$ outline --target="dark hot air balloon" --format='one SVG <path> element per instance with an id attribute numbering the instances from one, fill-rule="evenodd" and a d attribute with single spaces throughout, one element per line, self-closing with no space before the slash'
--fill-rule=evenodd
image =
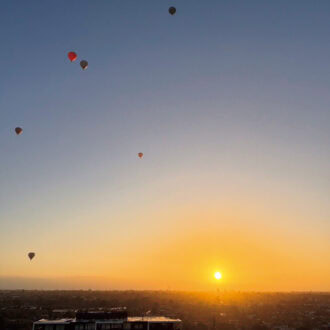
<path id="1" fill-rule="evenodd" d="M 29 254 L 28 252 L 28 256 L 31 261 L 35 256 L 35 253 L 34 252 L 30 252 Z"/>
<path id="2" fill-rule="evenodd" d="M 77 58 L 77 54 L 74 52 L 69 52 L 68 55 L 69 60 L 72 62 L 76 60 Z"/>
<path id="3" fill-rule="evenodd" d="M 16 134 L 19 135 L 23 132 L 23 129 L 20 127 L 16 127 L 15 130 Z"/>
<path id="4" fill-rule="evenodd" d="M 169 9 L 169 13 L 172 15 L 174 15 L 176 12 L 176 8 L 174 7 L 170 7 Z"/>
<path id="5" fill-rule="evenodd" d="M 139 151 L 138 156 L 141 160 L 144 154 L 141 152 L 140 153 Z"/>
<path id="6" fill-rule="evenodd" d="M 86 60 L 82 60 L 80 63 L 80 65 L 83 70 L 87 69 L 88 65 L 88 62 Z"/>

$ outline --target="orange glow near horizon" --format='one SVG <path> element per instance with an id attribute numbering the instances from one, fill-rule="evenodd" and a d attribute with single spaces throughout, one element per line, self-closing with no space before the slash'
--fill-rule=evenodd
<path id="1" fill-rule="evenodd" d="M 41 225 L 32 228 L 21 221 L 16 229 L 11 222 L 12 234 L 3 237 L 2 244 L 8 248 L 0 250 L 2 265 L 0 269 L 0 286 L 9 283 L 18 283 L 15 287 L 44 288 L 141 289 L 206 290 L 213 290 L 215 284 L 214 271 L 220 271 L 226 276 L 221 278 L 221 285 L 229 290 L 280 291 L 299 291 L 308 289 L 317 291 L 330 290 L 329 276 L 330 264 L 322 262 L 328 258 L 329 243 L 324 231 L 324 236 L 320 236 L 314 228 L 308 225 L 308 213 L 292 209 L 273 195 L 271 204 L 262 191 L 255 191 L 250 187 L 232 192 L 228 187 L 223 196 L 217 197 L 218 185 L 213 174 L 204 183 L 184 172 L 181 177 L 159 179 L 156 183 L 147 183 L 135 186 L 133 191 L 123 193 L 113 206 L 98 204 L 97 198 L 86 204 L 83 215 L 80 204 L 76 209 L 69 207 L 67 212 L 55 209 L 50 213 L 43 209 L 31 219 Z M 32 263 L 27 263 L 26 251 L 33 249 L 37 253 Z M 299 219 L 299 228 L 308 227 L 308 232 L 300 231 L 297 236 L 297 224 L 291 219 Z M 274 202 L 279 203 L 281 210 L 275 210 L 271 207 Z M 107 194 L 101 188 L 100 197 Z M 24 281 L 18 277 L 24 273 Z M 289 202 L 295 203 L 292 195 Z"/>
<path id="2" fill-rule="evenodd" d="M 34 241 L 36 256 L 32 263 L 27 263 L 25 254 L 20 252 L 27 248 L 23 239 L 0 259 L 5 261 L 0 271 L 0 276 L 17 277 L 17 274 L 23 274 L 32 281 L 28 288 L 37 288 L 39 282 L 46 288 L 143 289 L 203 290 L 214 290 L 215 270 L 220 270 L 226 277 L 221 277 L 221 284 L 229 290 L 283 291 L 302 290 L 314 283 L 313 290 L 330 289 L 328 282 L 329 265 L 317 261 L 313 256 L 312 251 L 305 250 L 302 244 L 293 237 L 281 235 L 281 244 L 277 243 L 281 233 L 278 222 L 278 228 L 272 228 L 268 223 L 262 224 L 263 216 L 245 208 L 245 212 L 216 211 L 210 209 L 205 221 L 199 221 L 205 214 L 193 213 L 187 209 L 164 210 L 158 215 L 157 222 L 153 222 L 159 212 L 150 212 L 135 216 L 129 211 L 123 211 L 119 218 L 123 219 L 136 218 L 136 224 L 130 224 L 130 231 L 125 228 L 118 228 L 114 231 L 108 229 L 106 217 L 91 221 L 85 219 L 72 237 L 73 228 L 77 228 L 74 221 L 65 232 L 53 228 L 52 235 L 44 236 L 41 229 L 37 229 L 39 233 Z M 24 237 L 28 240 L 30 234 L 27 230 Z M 319 253 L 320 259 L 326 260 L 326 256 Z M 260 221 L 250 227 L 253 221 Z M 244 224 L 249 219 L 249 225 Z M 299 277 L 303 272 L 305 277 Z M 286 248 L 291 243 L 290 249 Z"/>

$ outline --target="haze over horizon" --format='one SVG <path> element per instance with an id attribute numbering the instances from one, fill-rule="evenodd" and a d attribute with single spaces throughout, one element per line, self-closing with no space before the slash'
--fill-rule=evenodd
<path id="1" fill-rule="evenodd" d="M 62 0 L 25 2 L 14 0 L 1 3 L 0 19 L 0 152 L 0 288 L 52 288 L 214 290 L 218 287 L 225 289 L 261 291 L 330 291 L 330 92 L 330 1 L 256 1 L 182 0 L 68 1 Z M 66 58 L 69 51 L 77 52 L 78 60 L 72 63 Z M 78 62 L 84 59 L 89 61 L 89 69 L 82 71 Z M 220 271 L 224 277 L 217 283 L 213 277 L 214 271 Z M 167 9 L 171 4 L 177 7 L 176 15 L 170 16 Z M 19 125 L 24 132 L 17 137 L 13 129 Z M 31 261 L 26 257 L 31 250 L 37 256 Z M 143 160 L 138 158 L 138 152 L 144 152 Z"/>

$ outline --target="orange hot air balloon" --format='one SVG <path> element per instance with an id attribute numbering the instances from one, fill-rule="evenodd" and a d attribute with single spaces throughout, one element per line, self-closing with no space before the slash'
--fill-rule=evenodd
<path id="1" fill-rule="evenodd" d="M 141 160 L 144 154 L 141 152 L 140 153 L 139 151 L 138 156 Z"/>
<path id="2" fill-rule="evenodd" d="M 28 252 L 28 256 L 31 261 L 35 256 L 35 253 L 34 252 L 30 252 L 29 254 Z"/>
<path id="3" fill-rule="evenodd" d="M 72 62 L 76 60 L 77 58 L 77 54 L 74 52 L 69 52 L 68 55 L 69 60 Z"/>
<path id="4" fill-rule="evenodd" d="M 172 15 L 174 15 L 176 12 L 176 8 L 174 7 L 170 7 L 169 9 L 169 13 Z"/>
<path id="5" fill-rule="evenodd" d="M 80 65 L 83 70 L 87 69 L 88 65 L 88 62 L 86 60 L 82 60 L 80 63 Z"/>
<path id="6" fill-rule="evenodd" d="M 16 127 L 15 130 L 16 134 L 19 135 L 23 132 L 23 129 L 20 127 Z"/>

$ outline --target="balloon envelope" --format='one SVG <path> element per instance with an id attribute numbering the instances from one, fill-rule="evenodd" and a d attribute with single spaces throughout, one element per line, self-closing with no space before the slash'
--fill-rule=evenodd
<path id="1" fill-rule="evenodd" d="M 138 154 L 139 158 L 142 158 L 143 157 L 143 153 L 141 152 L 139 153 Z"/>
<path id="2" fill-rule="evenodd" d="M 19 135 L 23 132 L 23 129 L 19 127 L 16 127 L 15 130 L 16 134 Z"/>
<path id="3" fill-rule="evenodd" d="M 80 67 L 81 66 L 83 70 L 87 69 L 88 65 L 88 62 L 86 60 L 82 60 L 80 63 Z"/>
<path id="4" fill-rule="evenodd" d="M 35 253 L 34 252 L 30 252 L 29 254 L 28 252 L 28 256 L 31 261 L 35 256 Z"/>
<path id="5" fill-rule="evenodd" d="M 69 52 L 68 55 L 69 60 L 72 62 L 76 60 L 77 58 L 77 54 L 74 52 Z"/>
<path id="6" fill-rule="evenodd" d="M 169 13 L 172 15 L 174 15 L 176 12 L 176 8 L 174 7 L 170 7 L 169 9 Z"/>

